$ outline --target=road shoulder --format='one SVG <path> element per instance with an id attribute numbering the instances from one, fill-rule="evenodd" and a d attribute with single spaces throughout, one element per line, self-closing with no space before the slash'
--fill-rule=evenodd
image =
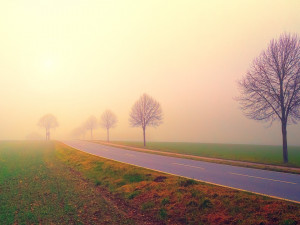
<path id="1" fill-rule="evenodd" d="M 169 156 L 173 157 L 189 159 L 208 162 L 223 164 L 242 167 L 260 169 L 273 171 L 289 173 L 296 174 L 300 174 L 300 168 L 290 167 L 266 164 L 250 162 L 240 161 L 230 160 L 217 158 L 205 157 L 177 153 L 167 152 L 158 150 L 142 148 L 125 145 L 116 144 L 108 142 L 100 141 L 88 141 L 91 142 L 96 143 L 113 147 L 116 147 L 128 150 L 136 151 L 154 154 Z"/>

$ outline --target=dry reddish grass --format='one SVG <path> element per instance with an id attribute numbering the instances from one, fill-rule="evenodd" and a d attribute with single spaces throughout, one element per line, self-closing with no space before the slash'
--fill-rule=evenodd
<path id="1" fill-rule="evenodd" d="M 177 177 L 105 159 L 87 154 L 70 148 L 61 144 L 57 144 L 56 147 L 57 156 L 72 168 L 77 170 L 97 185 L 105 188 L 113 194 L 126 202 L 128 206 L 138 210 L 158 220 L 162 223 L 171 224 L 259 224 L 300 224 L 300 206 L 297 204 L 244 192 Z"/>

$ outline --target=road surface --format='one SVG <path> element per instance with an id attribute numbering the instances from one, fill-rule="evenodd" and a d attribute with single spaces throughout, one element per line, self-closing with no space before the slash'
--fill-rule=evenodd
<path id="1" fill-rule="evenodd" d="M 76 149 L 95 155 L 106 158 L 146 168 L 194 179 L 202 181 L 252 192 L 293 201 L 300 203 L 300 175 L 256 169 L 233 166 L 221 164 L 177 158 L 140 152 L 127 150 L 115 147 L 85 141 L 73 140 L 71 141 L 61 141 L 65 144 Z"/>

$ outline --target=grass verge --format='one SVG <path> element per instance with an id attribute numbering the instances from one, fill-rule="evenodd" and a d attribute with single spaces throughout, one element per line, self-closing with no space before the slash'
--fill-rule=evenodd
<path id="1" fill-rule="evenodd" d="M 71 148 L 57 142 L 0 142 L 0 224 L 131 224 L 135 223 L 140 224 L 295 224 L 300 223 L 300 205 L 257 195 L 198 182 L 124 164 L 91 155 Z M 142 220 L 146 217 L 152 220 Z"/>
<path id="2" fill-rule="evenodd" d="M 153 154 L 166 155 L 174 157 L 191 159 L 195 160 L 211 162 L 230 165 L 238 166 L 268 170 L 282 172 L 293 173 L 300 174 L 300 166 L 298 165 L 300 162 L 300 147 L 294 147 L 292 153 L 290 154 L 290 158 L 293 159 L 291 163 L 285 164 L 279 162 L 279 159 L 273 160 L 275 158 L 279 158 L 280 150 L 277 146 L 267 146 L 274 150 L 267 149 L 267 156 L 263 156 L 263 154 L 261 154 L 262 159 L 256 160 L 259 156 L 254 157 L 251 155 L 254 148 L 255 150 L 255 145 L 233 145 L 236 147 L 228 152 L 227 151 L 232 145 L 220 144 L 220 146 L 224 146 L 224 150 L 222 147 L 217 148 L 217 150 L 213 148 L 211 150 L 212 152 L 216 151 L 214 155 L 217 157 L 213 157 L 209 154 L 206 153 L 210 150 L 208 146 L 206 150 L 197 151 L 197 146 L 201 148 L 202 145 L 207 146 L 216 144 L 185 143 L 157 142 L 150 142 L 149 146 L 143 147 L 141 142 L 127 142 L 115 141 L 111 142 L 97 141 L 91 141 L 93 142 L 115 147 L 131 150 L 137 151 L 148 152 Z M 242 147 L 238 151 L 237 148 L 241 146 L 251 146 L 251 148 L 244 151 Z M 221 154 L 217 154 L 220 150 L 225 151 Z M 188 149 L 190 145 L 194 145 L 192 149 Z M 159 147 L 162 145 L 168 146 L 164 148 Z M 239 157 L 239 154 L 245 155 L 243 157 Z M 255 153 L 254 151 L 253 154 L 257 154 L 257 148 Z M 260 146 L 261 151 L 264 146 Z M 176 149 L 172 148 L 176 145 Z M 272 156 L 273 153 L 276 156 Z M 269 158 L 266 161 L 265 158 Z"/>
<path id="3" fill-rule="evenodd" d="M 161 173 L 129 165 L 98 157 L 76 150 L 58 143 L 56 145 L 56 156 L 69 167 L 80 172 L 85 177 L 92 181 L 95 186 L 100 186 L 105 188 L 115 195 L 127 202 L 129 206 L 141 211 L 164 224 L 262 224 L 295 224 L 300 223 L 300 205 L 253 194 L 225 188 Z"/>

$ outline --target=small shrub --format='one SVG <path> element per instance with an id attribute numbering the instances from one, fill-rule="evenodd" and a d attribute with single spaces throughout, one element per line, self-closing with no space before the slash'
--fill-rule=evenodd
<path id="1" fill-rule="evenodd" d="M 103 183 L 101 181 L 97 180 L 96 179 L 95 184 L 97 186 L 99 186 Z"/>
<path id="2" fill-rule="evenodd" d="M 102 171 L 102 167 L 104 163 L 105 162 L 95 162 L 95 170 L 100 171 Z"/>
<path id="3" fill-rule="evenodd" d="M 211 196 L 214 198 L 215 198 L 219 196 L 219 195 L 220 194 L 216 193 Z"/>
<path id="4" fill-rule="evenodd" d="M 198 190 L 193 189 L 191 192 L 191 196 L 194 198 L 199 196 L 200 195 L 200 191 Z"/>
<path id="5" fill-rule="evenodd" d="M 167 211 L 163 208 L 162 207 L 159 211 L 159 218 L 163 220 L 166 220 L 168 216 L 167 213 Z"/>
<path id="6" fill-rule="evenodd" d="M 177 191 L 175 194 L 176 194 L 177 200 L 177 201 L 181 202 L 179 201 L 182 201 L 183 197 L 183 194 L 182 193 Z"/>
<path id="7" fill-rule="evenodd" d="M 295 210 L 296 209 L 295 205 L 288 205 L 287 209 L 290 210 Z"/>
<path id="8" fill-rule="evenodd" d="M 208 208 L 212 208 L 213 205 L 209 199 L 205 199 L 200 206 L 200 208 L 204 208 L 202 209 Z"/>
<path id="9" fill-rule="evenodd" d="M 298 223 L 296 221 L 289 219 L 285 220 L 284 221 L 279 224 L 281 225 L 295 225 Z"/>
<path id="10" fill-rule="evenodd" d="M 123 176 L 124 180 L 130 183 L 134 183 L 143 181 L 144 180 L 145 180 L 142 175 L 137 173 L 132 173 L 134 174 L 126 174 Z"/>
<path id="11" fill-rule="evenodd" d="M 167 197 L 163 199 L 162 199 L 161 203 L 163 206 L 170 203 L 169 198 Z"/>
<path id="12" fill-rule="evenodd" d="M 186 221 L 188 221 L 186 217 L 180 217 L 182 218 L 178 218 L 179 223 L 182 224 L 187 224 L 188 222 Z"/>
<path id="13" fill-rule="evenodd" d="M 142 211 L 146 211 L 154 207 L 155 206 L 154 202 L 150 201 L 148 202 L 146 202 L 142 204 L 141 209 Z"/>
<path id="14" fill-rule="evenodd" d="M 24 212 L 24 218 L 28 223 L 29 224 L 36 224 L 38 223 L 38 219 L 37 218 L 32 212 L 28 211 L 26 212 Z"/>
<path id="15" fill-rule="evenodd" d="M 70 206 L 72 205 L 67 204 L 65 205 L 64 206 L 64 212 L 67 214 L 73 214 L 75 210 L 74 207 Z"/>
<path id="16" fill-rule="evenodd" d="M 197 207 L 199 204 L 195 201 L 192 200 L 188 202 L 187 206 L 192 207 Z"/>
<path id="17" fill-rule="evenodd" d="M 187 187 L 193 185 L 197 183 L 195 180 L 189 179 L 184 180 L 180 181 L 180 186 Z"/>
<path id="18" fill-rule="evenodd" d="M 142 192 L 140 191 L 135 191 L 131 193 L 128 197 L 128 199 L 133 199 L 134 198 Z"/>
<path id="19" fill-rule="evenodd" d="M 126 182 L 125 181 L 121 181 L 117 183 L 117 186 L 120 187 L 126 184 Z"/>
<path id="20" fill-rule="evenodd" d="M 241 209 L 239 206 L 235 206 L 231 208 L 230 213 L 231 215 L 235 215 L 239 213 L 240 213 Z"/>
<path id="21" fill-rule="evenodd" d="M 165 176 L 159 176 L 157 177 L 152 181 L 157 182 L 164 182 L 166 178 L 167 180 L 167 177 Z"/>

